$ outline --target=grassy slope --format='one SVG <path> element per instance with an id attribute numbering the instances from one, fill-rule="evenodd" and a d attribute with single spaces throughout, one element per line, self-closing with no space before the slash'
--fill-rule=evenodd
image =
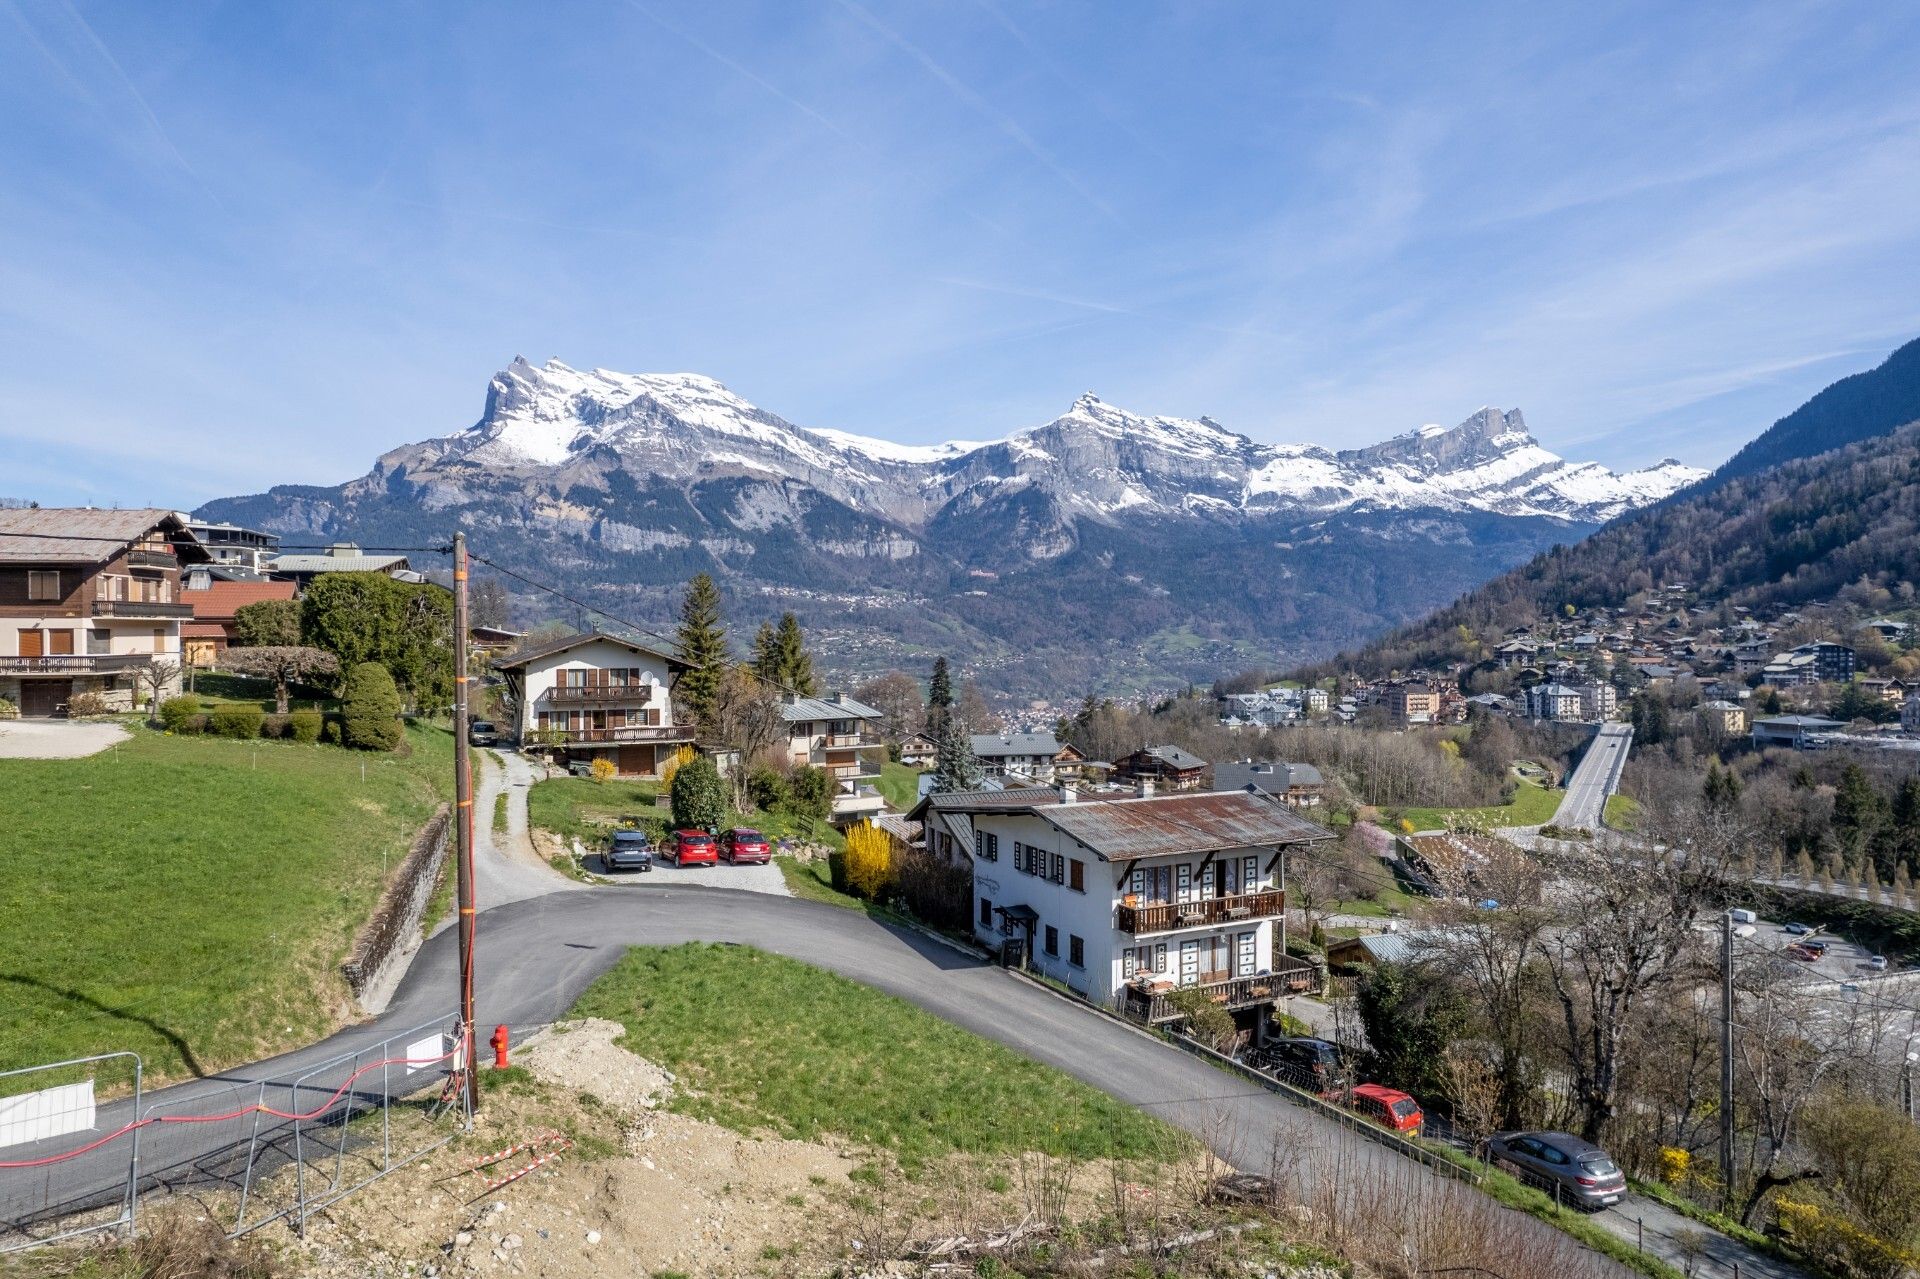
<path id="1" fill-rule="evenodd" d="M 1080 1082 L 880 992 L 796 961 L 741 947 L 700 944 L 661 949 L 634 949 L 581 997 L 574 1014 L 611 1018 L 627 1026 L 624 1045 L 677 1073 L 698 1095 L 677 1095 L 674 1108 L 746 1132 L 767 1129 L 801 1140 L 837 1135 L 889 1150 L 909 1169 L 948 1153 L 1042 1152 L 1080 1157 L 1161 1158 L 1186 1150 L 1189 1140 L 1166 1125 Z"/>
<path id="2" fill-rule="evenodd" d="M 1415 830 L 1441 829 L 1454 819 L 1490 826 L 1528 826 L 1550 822 L 1565 792 L 1559 789 L 1545 789 L 1523 781 L 1518 785 L 1511 803 L 1503 806 L 1461 809 L 1427 808 L 1409 808 L 1401 811 L 1399 816 L 1412 823 Z"/>
<path id="3" fill-rule="evenodd" d="M 382 865 L 396 865 L 414 833 L 451 787 L 451 736 L 442 729 L 416 727 L 410 757 L 369 755 L 333 747 L 166 736 L 137 727 L 131 741 L 88 759 L 0 762 L 0 1046 L 0 1068 L 124 1048 L 142 1053 L 152 1078 L 209 1070 L 308 1041 L 333 1028 L 347 996 L 337 965 L 380 892 Z"/>
<path id="4" fill-rule="evenodd" d="M 918 779 L 921 771 L 907 765 L 890 761 L 882 766 L 881 774 L 876 785 L 890 807 L 899 812 L 905 812 L 913 808 L 918 800 Z"/>

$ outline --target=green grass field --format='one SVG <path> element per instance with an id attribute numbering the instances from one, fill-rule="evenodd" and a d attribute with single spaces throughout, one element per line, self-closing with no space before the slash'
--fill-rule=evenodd
<path id="1" fill-rule="evenodd" d="M 1190 1139 L 1153 1118 L 1061 1073 L 870 988 L 793 960 L 742 947 L 694 943 L 665 949 L 635 948 L 580 998 L 573 1015 L 605 1017 L 626 1025 L 625 1046 L 675 1072 L 688 1086 L 670 1103 L 676 1110 L 747 1133 L 768 1130 L 796 1140 L 840 1136 L 890 1151 L 909 1172 L 948 1153 L 992 1154 L 1033 1151 L 1084 1158 L 1160 1159 L 1190 1150 Z"/>
<path id="2" fill-rule="evenodd" d="M 879 790 L 891 808 L 900 812 L 909 811 L 918 801 L 918 780 L 922 771 L 897 762 L 888 762 L 882 766 L 881 774 L 876 784 Z"/>
<path id="3" fill-rule="evenodd" d="M 149 1080 L 199 1074 L 307 1042 L 334 1028 L 349 1011 L 339 964 L 379 895 L 383 867 L 397 866 L 413 836 L 452 787 L 452 736 L 442 728 L 409 729 L 410 756 L 374 755 L 321 745 L 170 736 L 135 727 L 132 740 L 90 758 L 58 761 L 10 760 L 0 764 L 0 1068 L 115 1050 L 135 1050 L 145 1058 Z"/>
<path id="4" fill-rule="evenodd" d="M 1518 785 L 1511 803 L 1501 806 L 1459 809 L 1431 808 L 1410 808 L 1399 811 L 1398 817 L 1412 823 L 1414 830 L 1440 829 L 1457 820 L 1490 827 L 1540 825 L 1551 821 L 1564 793 L 1561 789 L 1546 789 L 1523 781 Z"/>
<path id="5" fill-rule="evenodd" d="M 1636 827 L 1640 813 L 1640 804 L 1631 797 L 1617 793 L 1606 797 L 1603 812 L 1603 821 L 1605 825 L 1620 830 L 1632 830 Z"/>

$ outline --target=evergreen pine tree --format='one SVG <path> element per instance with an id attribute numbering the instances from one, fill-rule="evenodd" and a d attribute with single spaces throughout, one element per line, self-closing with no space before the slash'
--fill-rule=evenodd
<path id="1" fill-rule="evenodd" d="M 788 612 L 783 614 L 774 633 L 772 649 L 775 658 L 776 682 L 786 689 L 808 697 L 818 694 L 818 683 L 810 655 L 805 646 L 804 636 L 795 614 Z"/>
<path id="2" fill-rule="evenodd" d="M 973 752 L 967 727 L 958 717 L 947 716 L 939 739 L 934 776 L 931 785 L 935 793 L 978 790 L 982 779 L 980 765 Z"/>
<path id="3" fill-rule="evenodd" d="M 721 620 L 721 600 L 716 585 L 707 573 L 699 573 L 691 581 L 683 601 L 677 637 L 681 658 L 691 667 L 681 677 L 674 693 L 680 705 L 703 728 L 711 727 L 717 696 L 728 664 L 727 644 Z"/>
<path id="4" fill-rule="evenodd" d="M 944 739 L 946 724 L 954 699 L 950 670 L 946 656 L 936 656 L 929 683 L 927 722 L 927 732 L 938 742 Z"/>
<path id="5" fill-rule="evenodd" d="M 779 684 L 779 665 L 775 632 L 772 623 L 763 621 L 756 632 L 753 644 L 753 655 L 749 664 L 755 675 L 765 682 L 775 685 Z"/>

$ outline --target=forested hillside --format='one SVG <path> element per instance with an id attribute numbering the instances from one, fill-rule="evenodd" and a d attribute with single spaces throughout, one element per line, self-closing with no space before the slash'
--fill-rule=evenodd
<path id="1" fill-rule="evenodd" d="M 1826 388 L 1739 451 L 1700 486 L 1706 488 L 1736 477 L 1751 475 L 1790 460 L 1813 456 L 1852 443 L 1883 435 L 1910 422 L 1920 421 L 1920 338 L 1898 349 L 1876 369 L 1847 377 Z"/>
<path id="2" fill-rule="evenodd" d="M 1893 433 L 1751 475 L 1711 480 L 1690 494 L 1607 526 L 1576 546 L 1554 548 L 1465 596 L 1422 622 L 1393 633 L 1330 665 L 1372 674 L 1467 657 L 1469 648 L 1571 603 L 1574 607 L 1616 606 L 1653 585 L 1688 582 L 1703 600 L 1752 605 L 1823 600 L 1861 579 L 1909 593 L 1920 574 L 1920 422 Z"/>

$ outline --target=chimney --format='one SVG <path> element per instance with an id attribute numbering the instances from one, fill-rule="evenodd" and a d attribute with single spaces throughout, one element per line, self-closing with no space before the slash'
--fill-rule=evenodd
<path id="1" fill-rule="evenodd" d="M 1058 789 L 1060 803 L 1069 805 L 1077 802 L 1077 789 L 1070 785 L 1062 785 Z"/>
<path id="2" fill-rule="evenodd" d="M 1136 781 L 1136 797 L 1144 799 L 1153 798 L 1155 791 L 1154 780 L 1143 776 Z"/>

